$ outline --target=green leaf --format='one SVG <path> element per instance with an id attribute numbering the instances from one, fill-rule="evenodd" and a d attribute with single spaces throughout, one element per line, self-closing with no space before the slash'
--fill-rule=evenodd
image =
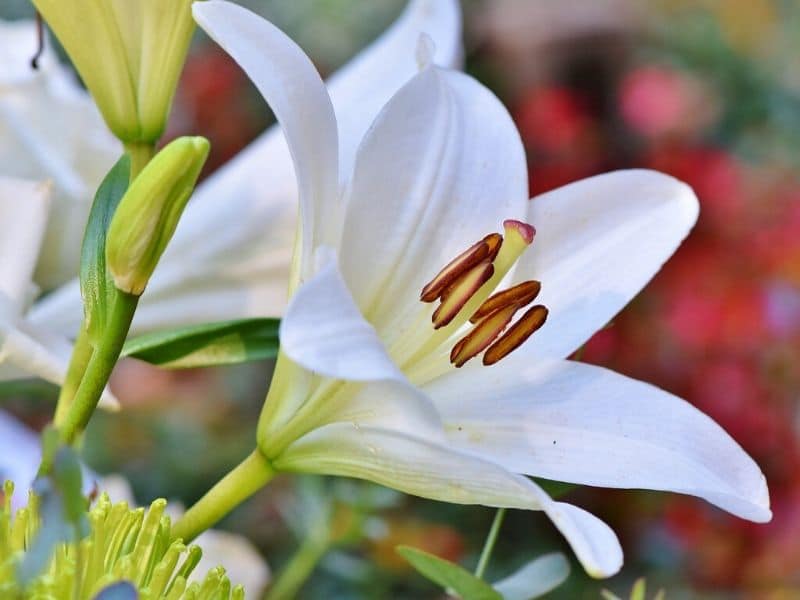
<path id="1" fill-rule="evenodd" d="M 120 581 L 107 586 L 101 590 L 95 595 L 93 600 L 138 600 L 139 596 L 136 587 L 131 583 L 127 581 Z"/>
<path id="2" fill-rule="evenodd" d="M 407 546 L 397 546 L 396 551 L 403 557 L 420 573 L 428 579 L 454 592 L 464 600 L 503 600 L 501 594 L 494 589 L 490 585 L 459 566 L 429 553 Z"/>
<path id="3" fill-rule="evenodd" d="M 636 580 L 631 591 L 630 600 L 646 600 L 646 581 L 643 577 Z"/>
<path id="4" fill-rule="evenodd" d="M 270 318 L 254 318 L 211 323 L 146 334 L 129 340 L 123 348 L 122 355 L 136 358 L 169 369 L 187 368 L 234 364 L 277 357 L 279 343 L 278 334 L 279 320 Z"/>
<path id="5" fill-rule="evenodd" d="M 551 591 L 563 583 L 569 575 L 570 570 L 569 563 L 564 555 L 560 553 L 550 553 L 527 563 L 510 576 L 493 584 L 494 589 L 500 593 L 504 600 L 531 600 L 539 597 Z"/>
<path id="6" fill-rule="evenodd" d="M 96 341 L 102 333 L 106 322 L 111 300 L 115 292 L 113 281 L 106 267 L 106 238 L 108 229 L 117 206 L 128 188 L 130 172 L 130 159 L 127 154 L 121 157 L 105 177 L 97 191 L 89 216 L 81 248 L 80 285 L 84 306 L 84 312 L 91 341 Z"/>

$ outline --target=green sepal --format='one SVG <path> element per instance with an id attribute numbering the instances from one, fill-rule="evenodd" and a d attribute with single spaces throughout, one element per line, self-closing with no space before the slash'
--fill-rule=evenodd
<path id="1" fill-rule="evenodd" d="M 429 553 L 407 546 L 397 546 L 396 551 L 404 558 L 421 574 L 428 579 L 447 589 L 451 590 L 464 600 L 503 600 L 502 595 L 486 582 L 480 579 L 460 566 Z"/>
<path id="2" fill-rule="evenodd" d="M 121 355 L 136 358 L 167 369 L 176 369 L 235 364 L 277 357 L 279 345 L 278 333 L 280 320 L 271 318 L 252 318 L 210 323 L 150 333 L 128 340 L 124 347 Z"/>
<path id="3" fill-rule="evenodd" d="M 115 291 L 114 283 L 106 267 L 106 246 L 107 232 L 117 207 L 129 186 L 130 166 L 130 157 L 123 155 L 105 177 L 97 191 L 89 216 L 82 244 L 80 267 L 80 287 L 83 300 L 85 320 L 92 343 L 97 343 L 106 325 L 111 304 Z"/>

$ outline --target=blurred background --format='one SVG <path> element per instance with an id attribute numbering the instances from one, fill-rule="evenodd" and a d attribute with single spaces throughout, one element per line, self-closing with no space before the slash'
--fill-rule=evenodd
<path id="1" fill-rule="evenodd" d="M 568 491 L 567 498 L 604 518 L 620 534 L 627 555 L 623 573 L 606 582 L 590 581 L 578 566 L 551 598 L 597 598 L 602 587 L 623 595 L 635 578 L 646 575 L 651 591 L 664 587 L 668 598 L 800 598 L 800 180 L 800 4 L 794 0 L 465 0 L 466 69 L 494 90 L 511 110 L 528 149 L 531 195 L 607 170 L 626 167 L 653 167 L 689 182 L 701 200 L 701 218 L 693 234 L 645 291 L 585 348 L 581 358 L 658 385 L 689 400 L 720 423 L 759 462 L 769 482 L 775 519 L 765 527 L 738 520 L 695 499 L 649 492 L 621 492 L 585 488 Z M 300 596 L 304 598 L 435 598 L 440 592 L 413 572 L 393 550 L 397 544 L 410 544 L 473 567 L 494 513 L 487 508 L 451 506 L 408 497 L 366 484 L 293 478 L 279 481 L 235 511 L 222 527 L 247 534 L 277 573 L 285 565 L 309 530 L 315 533 L 311 565 L 318 564 Z M 272 365 L 268 362 L 230 368 L 165 372 L 132 360 L 119 364 L 112 384 L 126 408 L 125 417 L 96 414 L 85 443 L 88 462 L 100 473 L 120 472 L 130 480 L 139 503 L 164 495 L 190 504 L 249 451 Z M 260 96 L 226 54 L 198 34 L 182 79 L 167 138 L 186 133 L 206 135 L 213 143 L 209 172 L 230 158 L 273 121 Z M 323 74 L 329 74 L 383 30 L 403 8 L 404 0 L 251 0 L 243 2 L 284 29 L 310 54 Z M 507 517 L 487 578 L 493 581 L 544 551 L 566 547 L 546 518 L 514 511 Z M 37 428 L 50 418 L 52 388 L 29 385 L 2 405 Z M 30 16 L 26 3 L 12 0 L 0 7 L 1 18 Z"/>

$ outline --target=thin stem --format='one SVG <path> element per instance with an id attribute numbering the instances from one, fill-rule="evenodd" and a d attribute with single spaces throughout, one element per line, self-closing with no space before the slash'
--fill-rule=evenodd
<path id="1" fill-rule="evenodd" d="M 171 531 L 172 539 L 181 538 L 186 544 L 215 524 L 237 506 L 269 482 L 274 477 L 275 472 L 267 460 L 259 450 L 255 450 L 213 487 L 175 523 Z"/>
<path id="2" fill-rule="evenodd" d="M 73 443 L 76 438 L 85 428 L 99 401 L 124 344 L 138 301 L 139 297 L 119 291 L 117 291 L 103 337 L 91 356 L 80 384 L 59 428 L 61 439 L 67 443 Z"/>
<path id="3" fill-rule="evenodd" d="M 499 508 L 496 513 L 486 540 L 474 573 L 477 578 L 482 578 L 487 567 L 497 539 L 506 512 L 506 508 Z"/>
<path id="4" fill-rule="evenodd" d="M 266 594 L 264 600 L 290 600 L 297 597 L 300 590 L 320 561 L 331 547 L 331 542 L 328 536 L 322 537 L 311 535 L 304 540 L 299 548 L 282 570 L 279 575 Z"/>
<path id="5" fill-rule="evenodd" d="M 135 178 L 144 168 L 151 159 L 155 153 L 155 148 L 154 144 L 142 143 L 129 143 L 125 145 L 125 149 L 131 159 L 130 182 L 132 182 Z"/>
<path id="6" fill-rule="evenodd" d="M 93 353 L 93 348 L 91 344 L 85 322 L 82 322 L 73 350 L 64 383 L 60 390 L 55 411 L 54 423 L 57 427 L 61 426 L 80 384 Z"/>

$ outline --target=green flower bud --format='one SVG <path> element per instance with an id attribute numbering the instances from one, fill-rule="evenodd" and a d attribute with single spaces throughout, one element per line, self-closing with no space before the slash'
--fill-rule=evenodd
<path id="1" fill-rule="evenodd" d="M 118 138 L 127 144 L 154 144 L 163 132 L 194 28 L 191 12 L 191 0 L 53 0 L 33 0 L 34 4 L 67 52 L 99 108 L 108 126 Z"/>
<path id="2" fill-rule="evenodd" d="M 140 296 L 174 232 L 209 152 L 209 142 L 203 137 L 183 137 L 175 140 L 162 149 L 147 165 L 131 184 L 117 207 L 106 236 L 106 264 L 118 290 Z"/>

